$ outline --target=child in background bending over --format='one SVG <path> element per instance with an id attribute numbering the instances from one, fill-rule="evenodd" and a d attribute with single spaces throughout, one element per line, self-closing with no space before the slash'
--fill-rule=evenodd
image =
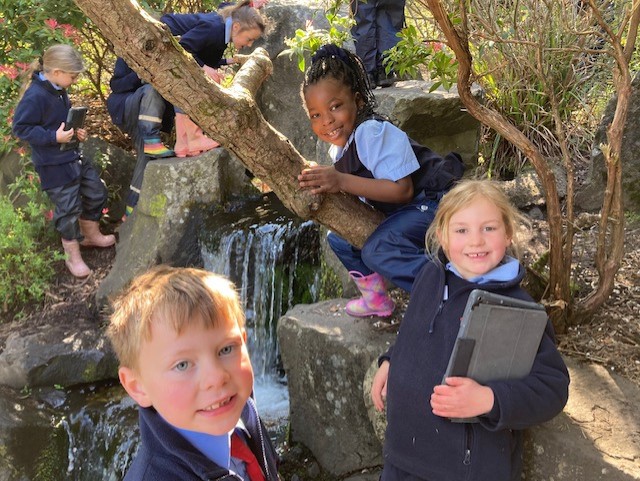
<path id="1" fill-rule="evenodd" d="M 245 320 L 234 285 L 223 277 L 203 270 L 160 266 L 138 277 L 114 303 L 108 334 L 120 362 L 119 377 L 122 385 L 139 406 L 141 444 L 136 456 L 125 477 L 125 481 L 185 481 L 230 479 L 244 481 L 278 481 L 276 455 L 252 397 L 253 373 L 246 345 Z"/>
<path id="2" fill-rule="evenodd" d="M 187 14 L 172 13 L 163 15 L 159 20 L 168 26 L 173 36 L 177 36 L 182 47 L 193 56 L 196 61 L 216 83 L 220 83 L 223 77 L 218 71 L 221 66 L 238 63 L 238 57 L 224 58 L 224 53 L 230 43 L 237 51 L 250 46 L 264 34 L 266 21 L 250 0 L 244 0 L 236 4 L 230 3 L 220 7 L 218 12 Z M 187 115 L 176 109 L 176 144 L 174 149 L 177 157 L 191 156 L 218 146 L 219 144 L 205 136 L 202 131 Z M 262 1 L 257 4 L 262 7 Z"/>
<path id="3" fill-rule="evenodd" d="M 418 276 L 394 346 L 379 359 L 380 367 L 374 378 L 371 394 L 376 409 L 382 412 L 386 400 L 387 418 L 382 481 L 411 480 L 484 481 L 520 481 L 522 468 L 523 429 L 548 421 L 561 412 L 568 399 L 569 374 L 556 347 L 552 325 L 548 321 L 530 375 L 518 380 L 496 381 L 481 385 L 469 378 L 451 377 L 441 384 L 458 332 L 469 293 L 477 288 L 520 299 L 532 300 L 520 286 L 525 270 L 508 252 L 517 253 L 517 225 L 523 218 L 496 184 L 489 181 L 462 181 L 444 196 L 427 235 L 427 246 L 434 256 Z M 479 416 L 480 423 L 453 423 L 449 418 L 469 418 Z"/>
<path id="4" fill-rule="evenodd" d="M 387 294 L 384 278 L 411 293 L 413 280 L 427 260 L 424 251 L 424 235 L 434 217 L 439 199 L 455 178 L 446 169 L 433 167 L 443 165 L 444 160 L 425 147 L 419 146 L 420 158 L 416 157 L 411 140 L 404 132 L 374 112 L 376 102 L 361 61 L 352 53 L 333 45 L 325 45 L 319 49 L 306 73 L 302 89 L 303 100 L 314 132 L 321 140 L 332 144 L 329 152 L 334 166 L 313 165 L 303 170 L 298 178 L 300 187 L 309 189 L 314 194 L 343 192 L 358 196 L 386 214 L 386 218 L 369 237 L 361 251 L 334 233 L 329 233 L 328 242 L 348 271 L 362 294 L 361 298 L 348 302 L 346 312 L 353 316 L 391 316 L 395 304 Z"/>
<path id="5" fill-rule="evenodd" d="M 85 277 L 92 273 L 81 257 L 80 246 L 108 247 L 115 244 L 115 237 L 111 235 L 102 235 L 99 229 L 99 221 L 102 215 L 102 210 L 107 200 L 107 190 L 90 160 L 82 156 L 78 148 L 61 150 L 61 144 L 70 143 L 75 135 L 81 143 L 88 137 L 85 129 L 65 129 L 65 124 L 71 104 L 66 89 L 73 85 L 84 70 L 84 65 L 80 53 L 68 45 L 60 44 L 49 47 L 42 57 L 34 62 L 28 72 L 29 79 L 24 92 L 16 108 L 13 120 L 13 133 L 20 139 L 27 142 L 31 149 L 32 161 L 40 179 L 41 187 L 55 206 L 53 221 L 56 229 L 60 233 L 64 250 L 67 256 L 65 263 L 72 275 L 76 277 Z"/>
<path id="6" fill-rule="evenodd" d="M 107 107 L 113 122 L 132 137 L 137 154 L 137 159 L 127 198 L 125 217 L 131 214 L 138 201 L 146 166 L 150 160 L 159 158 L 195 156 L 219 146 L 217 142 L 206 136 L 198 126 L 188 116 L 165 100 L 151 85 L 143 82 L 122 58 L 118 57 L 110 83 L 112 92 L 107 99 Z M 222 80 L 217 68 L 236 63 L 236 58 L 224 58 L 224 53 L 230 43 L 238 50 L 250 46 L 265 32 L 265 18 L 246 0 L 235 5 L 231 4 L 216 12 L 185 14 L 172 13 L 163 15 L 159 20 L 168 26 L 172 35 L 179 37 L 179 43 L 196 61 L 216 83 Z M 170 132 L 173 126 L 175 110 L 176 141 L 174 149 L 169 149 L 161 143 L 161 131 Z"/>

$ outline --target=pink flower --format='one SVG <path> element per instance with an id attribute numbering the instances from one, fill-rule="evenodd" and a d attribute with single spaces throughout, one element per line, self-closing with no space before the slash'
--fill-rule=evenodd
<path id="1" fill-rule="evenodd" d="M 34 174 L 27 174 L 27 178 L 30 183 L 33 183 L 34 176 L 32 175 Z"/>
<path id="2" fill-rule="evenodd" d="M 58 25 L 58 21 L 52 18 L 51 18 L 46 20 L 45 19 L 45 24 L 51 28 L 51 29 L 55 29 Z"/>
<path id="3" fill-rule="evenodd" d="M 109 210 L 108 208 L 103 208 L 102 210 L 102 214 L 104 215 L 108 214 Z"/>
<path id="4" fill-rule="evenodd" d="M 49 210 L 44 212 L 44 216 L 46 220 L 47 221 L 51 221 L 53 218 L 53 211 L 51 210 Z"/>
<path id="5" fill-rule="evenodd" d="M 30 64 L 21 62 L 15 62 L 16 67 L 17 67 L 23 72 L 29 69 L 30 68 Z"/>
<path id="6" fill-rule="evenodd" d="M 63 30 L 63 35 L 67 38 L 72 38 L 76 36 L 77 34 L 77 30 L 72 25 L 68 24 L 61 24 L 60 26 Z"/>
<path id="7" fill-rule="evenodd" d="M 18 71 L 15 66 L 1 65 L 0 68 L 0 75 L 6 76 L 7 77 L 12 80 L 15 80 L 18 76 Z"/>
<path id="8" fill-rule="evenodd" d="M 16 153 L 17 153 L 21 156 L 26 154 L 26 150 L 24 146 L 23 148 L 22 146 L 16 149 Z"/>
<path id="9" fill-rule="evenodd" d="M 431 46 L 434 52 L 438 52 L 442 50 L 443 46 L 444 45 L 440 42 L 431 42 Z"/>

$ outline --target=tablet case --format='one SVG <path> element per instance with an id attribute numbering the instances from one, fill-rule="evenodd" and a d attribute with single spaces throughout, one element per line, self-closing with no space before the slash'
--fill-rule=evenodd
<path id="1" fill-rule="evenodd" d="M 533 364 L 547 321 L 547 314 L 543 306 L 537 303 L 511 298 L 475 288 L 471 293 L 464 311 L 459 331 L 443 380 L 451 376 L 469 377 L 482 384 L 495 380 L 519 379 L 528 375 Z M 451 419 L 455 422 L 477 422 L 476 418 L 471 419 Z"/>
<path id="2" fill-rule="evenodd" d="M 65 130 L 75 129 L 79 128 L 83 128 L 86 115 L 88 108 L 86 107 L 73 107 L 69 110 L 65 124 Z M 79 142 L 75 133 L 71 141 L 67 143 L 60 144 L 60 150 L 64 151 L 76 148 L 79 146 Z"/>

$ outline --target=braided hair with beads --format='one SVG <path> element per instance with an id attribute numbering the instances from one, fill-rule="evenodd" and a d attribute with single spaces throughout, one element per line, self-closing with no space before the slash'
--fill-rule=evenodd
<path id="1" fill-rule="evenodd" d="M 364 101 L 357 114 L 356 125 L 375 114 L 376 100 L 362 61 L 358 56 L 347 50 L 332 44 L 325 44 L 312 56 L 311 64 L 306 70 L 301 91 L 304 104 L 304 97 L 308 87 L 317 84 L 320 80 L 331 78 L 349 87 L 354 94 L 358 93 Z"/>

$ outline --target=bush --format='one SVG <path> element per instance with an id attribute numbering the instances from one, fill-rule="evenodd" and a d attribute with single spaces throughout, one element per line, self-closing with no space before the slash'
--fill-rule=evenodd
<path id="1" fill-rule="evenodd" d="M 0 271 L 0 299 L 4 299 L 0 309 L 4 314 L 17 310 L 30 303 L 42 301 L 48 286 L 55 273 L 53 263 L 63 259 L 62 253 L 51 248 L 50 243 L 54 236 L 46 221 L 51 217 L 50 209 L 37 185 L 36 177 L 30 172 L 12 185 L 13 198 L 9 196 L 0 196 Z M 13 206 L 19 195 L 14 193 L 19 193 L 20 207 Z"/>

